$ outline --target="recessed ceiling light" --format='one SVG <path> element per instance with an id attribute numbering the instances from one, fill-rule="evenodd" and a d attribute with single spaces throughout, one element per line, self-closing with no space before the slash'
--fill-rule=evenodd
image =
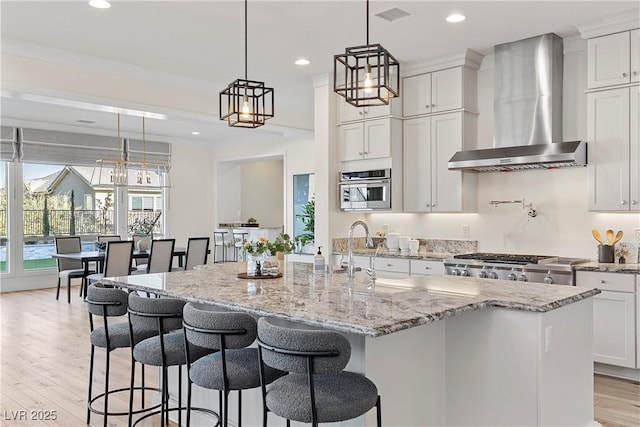
<path id="1" fill-rule="evenodd" d="M 293 62 L 297 65 L 298 65 L 302 66 L 310 64 L 310 61 L 306 59 L 302 58 L 301 58 Z"/>
<path id="2" fill-rule="evenodd" d="M 452 23 L 456 23 L 464 21 L 467 18 L 463 15 L 459 14 L 452 14 L 446 18 L 446 21 Z"/>
<path id="3" fill-rule="evenodd" d="M 200 135 L 200 132 L 196 131 L 191 132 L 192 135 Z"/>
<path id="4" fill-rule="evenodd" d="M 89 0 L 89 5 L 95 8 L 102 9 L 107 9 L 111 7 L 111 5 L 109 1 L 105 0 Z"/>

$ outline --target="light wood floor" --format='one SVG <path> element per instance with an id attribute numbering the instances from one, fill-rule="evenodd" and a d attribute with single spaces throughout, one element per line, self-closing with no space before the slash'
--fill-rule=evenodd
<path id="1" fill-rule="evenodd" d="M 85 425 L 89 354 L 89 340 L 88 315 L 84 304 L 78 296 L 78 289 L 77 285 L 72 290 L 72 304 L 66 304 L 66 294 L 63 289 L 60 301 L 55 301 L 55 289 L 50 289 L 0 294 L 0 426 L 63 426 L 68 427 Z M 595 375 L 595 419 L 606 427 L 640 426 L 640 384 L 628 381 Z M 111 387 L 128 387 L 130 353 L 127 348 L 112 352 Z M 104 370 L 104 351 L 96 349 L 95 380 L 94 390 L 101 390 L 103 386 Z M 125 392 L 121 397 L 110 399 L 111 410 L 126 410 L 128 397 Z M 56 420 L 31 420 L 31 415 L 45 415 L 47 411 L 56 411 Z M 126 426 L 126 417 L 109 417 L 109 426 Z M 27 411 L 27 420 L 10 420 L 19 411 Z M 92 414 L 91 425 L 102 425 L 102 417 Z M 155 380 L 156 376 L 153 369 L 148 370 L 147 380 Z M 139 424 L 145 426 L 158 425 L 157 420 Z"/>

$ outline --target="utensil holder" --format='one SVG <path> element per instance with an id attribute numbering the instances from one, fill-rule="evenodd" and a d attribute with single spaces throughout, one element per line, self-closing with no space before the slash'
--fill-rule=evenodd
<path id="1" fill-rule="evenodd" d="M 614 254 L 615 250 L 613 245 L 598 245 L 598 262 L 603 263 L 614 263 Z"/>

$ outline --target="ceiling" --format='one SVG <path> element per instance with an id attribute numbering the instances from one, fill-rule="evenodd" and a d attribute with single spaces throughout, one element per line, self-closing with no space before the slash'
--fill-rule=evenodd
<path id="1" fill-rule="evenodd" d="M 343 52 L 345 47 L 365 44 L 365 1 L 250 1 L 248 8 L 248 78 L 262 81 L 275 89 L 275 118 L 258 130 L 229 129 L 218 118 L 218 93 L 232 81 L 243 76 L 243 1 L 135 1 L 113 0 L 111 9 L 100 10 L 90 7 L 86 1 L 4 1 L 0 3 L 2 48 L 12 54 L 34 58 L 44 55 L 47 61 L 69 60 L 104 63 L 121 73 L 148 73 L 149 79 L 173 79 L 197 89 L 200 97 L 178 107 L 156 106 L 140 100 L 143 110 L 164 113 L 168 120 L 154 120 L 147 124 L 147 134 L 162 140 L 206 142 L 246 138 L 265 139 L 309 134 L 298 130 L 311 130 L 313 126 L 313 77 L 332 72 L 334 54 Z M 380 43 L 402 62 L 434 59 L 462 53 L 467 47 L 485 55 L 491 54 L 494 45 L 552 32 L 564 37 L 579 35 L 574 24 L 639 7 L 637 1 L 381 1 L 371 0 L 370 42 Z M 132 108 L 131 100 L 90 98 L 79 91 L 53 94 L 37 84 L 16 87 L 3 79 L 1 113 L 3 123 L 33 123 L 54 128 L 71 126 L 98 132 L 113 132 L 116 123 L 113 114 L 93 110 L 93 104 Z M 388 22 L 373 15 L 397 6 L 412 15 L 395 22 Z M 140 133 L 139 117 L 123 117 L 123 132 Z M 468 18 L 460 24 L 445 23 L 445 17 L 454 12 L 463 13 Z M 304 67 L 293 65 L 300 56 L 312 62 Z M 68 105 L 67 100 L 90 102 L 91 106 Z M 28 100 L 25 95 L 48 95 Z M 78 123 L 79 119 L 95 123 Z M 201 135 L 190 135 L 196 129 Z"/>

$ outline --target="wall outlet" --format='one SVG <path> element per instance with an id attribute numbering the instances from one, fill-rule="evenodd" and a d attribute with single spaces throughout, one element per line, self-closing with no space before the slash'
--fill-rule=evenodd
<path id="1" fill-rule="evenodd" d="M 465 238 L 469 238 L 470 236 L 470 225 L 466 224 L 462 225 L 462 237 Z"/>
<path id="2" fill-rule="evenodd" d="M 636 228 L 638 229 L 635 229 L 635 239 L 636 243 L 640 243 L 640 228 Z"/>

